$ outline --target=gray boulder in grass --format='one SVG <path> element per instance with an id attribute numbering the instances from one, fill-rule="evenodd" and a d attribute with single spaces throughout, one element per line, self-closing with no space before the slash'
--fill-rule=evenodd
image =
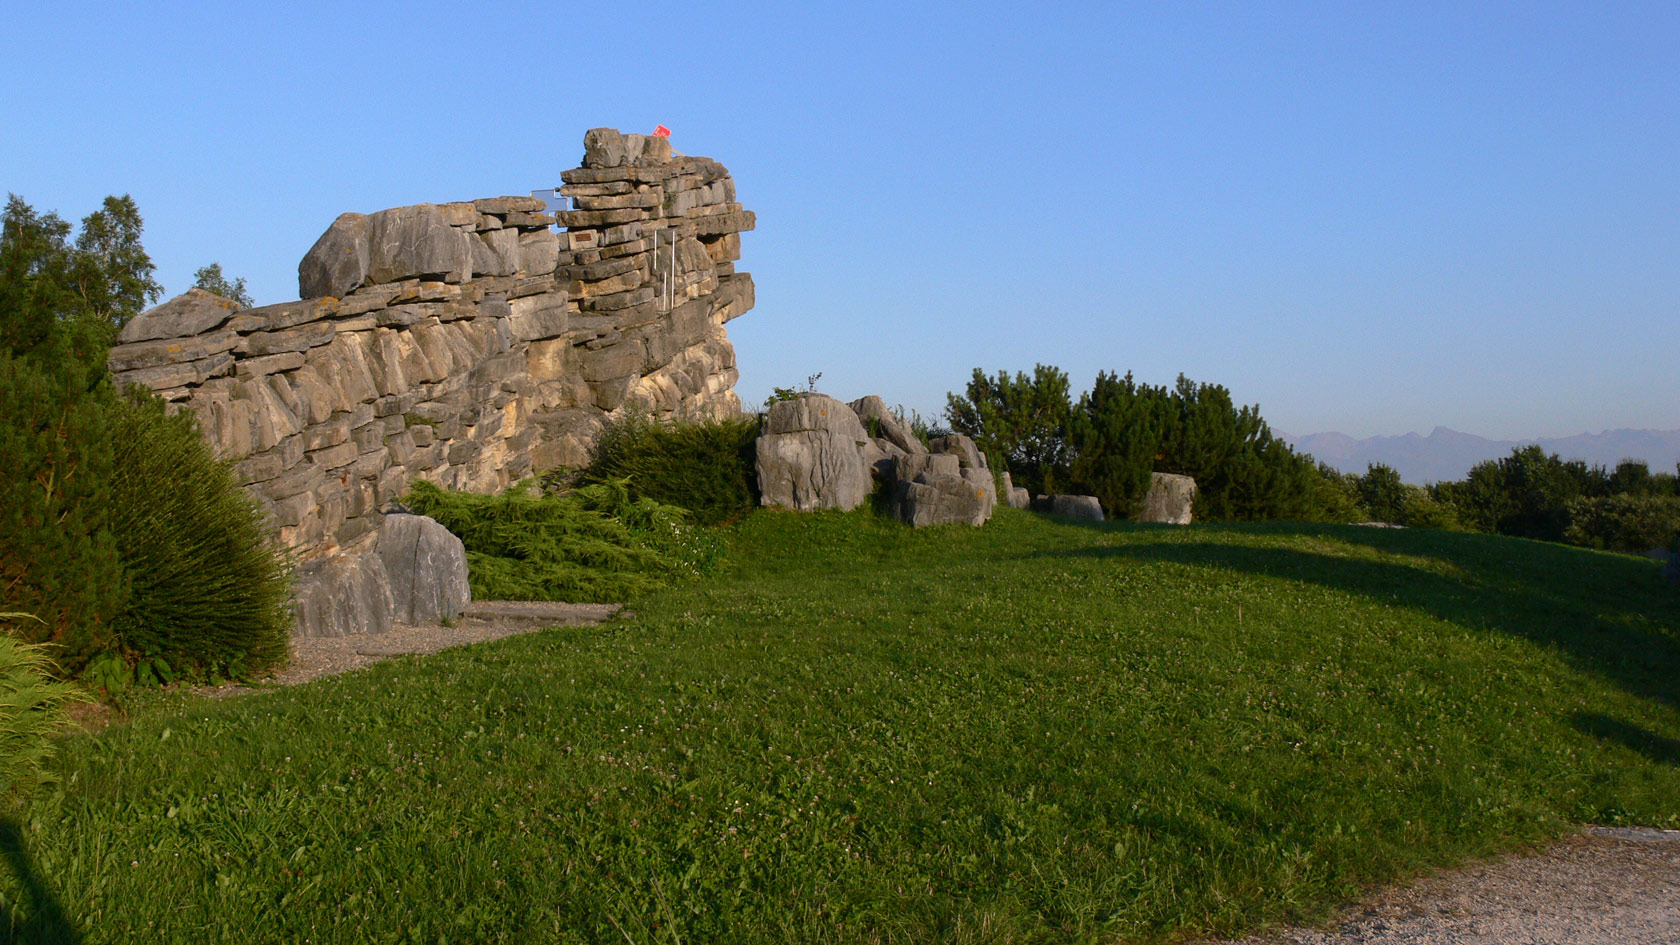
<path id="1" fill-rule="evenodd" d="M 1192 509 L 1197 490 L 1195 480 L 1188 476 L 1153 472 L 1150 486 L 1138 517 L 1138 521 L 1182 525 L 1192 524 Z"/>
<path id="2" fill-rule="evenodd" d="M 400 513 L 385 515 L 376 543 L 376 551 L 388 576 L 395 620 L 404 623 L 434 623 L 458 617 L 471 602 L 467 559 L 462 541 L 435 520 L 426 516 Z"/>
<path id="3" fill-rule="evenodd" d="M 766 420 L 763 433 L 756 442 L 756 465 L 762 505 L 802 510 L 825 508 L 852 509 L 866 502 L 872 487 L 871 469 L 865 462 L 865 449 L 871 440 L 852 408 L 824 394 L 808 393 L 773 405 Z"/>
<path id="4" fill-rule="evenodd" d="M 1078 520 L 1105 521 L 1099 498 L 1094 496 L 1057 494 L 1048 496 L 1044 504 L 1044 510 L 1052 514 Z"/>

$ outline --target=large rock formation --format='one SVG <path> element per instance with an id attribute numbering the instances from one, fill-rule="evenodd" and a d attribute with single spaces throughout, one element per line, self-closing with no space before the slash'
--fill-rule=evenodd
<path id="1" fill-rule="evenodd" d="M 808 393 L 773 405 L 756 445 L 761 504 L 792 509 L 854 508 L 866 501 L 875 486 L 886 490 L 893 515 L 916 527 L 959 522 L 979 526 L 989 519 L 997 501 L 996 487 L 985 457 L 967 436 L 955 435 L 936 439 L 925 446 L 903 420 L 890 412 L 878 396 L 869 396 L 848 405 L 822 394 Z"/>
<path id="2" fill-rule="evenodd" d="M 144 384 L 197 417 L 206 436 L 271 516 L 281 541 L 301 559 L 299 613 L 314 626 L 372 630 L 380 595 L 390 596 L 390 577 L 374 552 L 387 504 L 420 477 L 450 488 L 493 493 L 540 469 L 585 463 L 604 419 L 631 408 L 656 418 L 729 416 L 739 412 L 734 354 L 723 325 L 753 306 L 752 277 L 735 271 L 742 231 L 754 228 L 754 216 L 735 201 L 735 182 L 717 161 L 675 155 L 665 140 L 595 128 L 587 134 L 584 166 L 560 174 L 573 207 L 551 215 L 542 199 L 518 195 L 339 216 L 299 263 L 300 300 L 246 310 L 197 289 L 134 318 L 109 355 L 118 382 Z"/>

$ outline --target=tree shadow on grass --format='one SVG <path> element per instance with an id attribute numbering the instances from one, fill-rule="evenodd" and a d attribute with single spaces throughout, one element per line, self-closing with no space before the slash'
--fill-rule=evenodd
<path id="1" fill-rule="evenodd" d="M 71 923 L 54 895 L 38 874 L 24 845 L 22 833 L 14 822 L 0 818 L 0 850 L 28 905 L 28 917 L 20 917 L 10 908 L 0 905 L 0 945 L 61 943 L 65 945 L 78 945 L 84 940 Z"/>
<path id="2" fill-rule="evenodd" d="M 1680 766 L 1680 741 L 1657 734 L 1641 726 L 1598 713 L 1578 712 L 1570 717 L 1570 724 L 1580 732 L 1621 745 L 1644 756 L 1651 761 L 1669 765 Z"/>
<path id="3" fill-rule="evenodd" d="M 1497 631 L 1550 647 L 1575 666 L 1639 697 L 1680 709 L 1680 604 L 1645 589 L 1640 561 L 1604 558 L 1576 549 L 1530 541 L 1514 547 L 1497 537 L 1432 533 L 1396 534 L 1401 531 L 1318 526 L 1241 526 L 1242 531 L 1263 535 L 1302 534 L 1364 544 L 1382 552 L 1431 559 L 1444 567 L 1437 570 L 1414 561 L 1351 558 L 1293 548 L 1216 541 L 1181 531 L 1172 541 L 1127 542 L 1040 554 L 1168 562 L 1305 582 L 1402 606 L 1463 626 Z M 1636 607 L 1627 597 L 1647 593 L 1650 606 Z"/>

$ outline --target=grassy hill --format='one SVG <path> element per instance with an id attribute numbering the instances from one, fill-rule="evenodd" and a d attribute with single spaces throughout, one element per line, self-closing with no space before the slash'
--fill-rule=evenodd
<path id="1" fill-rule="evenodd" d="M 600 628 L 552 630 L 224 702 L 177 697 L 123 725 L 64 745 L 60 789 L 1 825 L 0 913 L 46 937 L 73 929 L 87 941 L 185 941 L 1080 942 L 1173 939 L 1317 915 L 1372 882 L 1545 839 L 1580 821 L 1680 826 L 1680 598 L 1650 561 L 1492 536 L 1304 525 L 1163 527 L 1071 524 L 1003 509 L 988 527 L 914 531 L 862 514 L 755 514 L 731 529 L 724 573 L 636 601 L 639 617 Z"/>

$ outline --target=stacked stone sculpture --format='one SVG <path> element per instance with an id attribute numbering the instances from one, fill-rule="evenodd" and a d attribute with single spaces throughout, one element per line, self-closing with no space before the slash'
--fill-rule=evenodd
<path id="1" fill-rule="evenodd" d="M 381 569 L 359 559 L 373 553 L 387 507 L 419 477 L 449 488 L 494 493 L 539 469 L 586 463 L 603 421 L 622 410 L 635 409 L 657 419 L 736 415 L 735 355 L 722 326 L 753 306 L 751 275 L 735 272 L 742 232 L 755 226 L 724 167 L 711 159 L 676 155 L 665 140 L 596 128 L 586 134 L 583 166 L 560 174 L 574 207 L 550 214 L 543 199 L 520 195 L 340 215 L 299 263 L 300 300 L 241 311 L 228 300 L 195 289 L 142 314 L 126 326 L 108 361 L 119 384 L 144 384 L 197 417 L 206 437 L 272 517 L 281 541 L 300 558 L 299 633 L 314 634 L 387 624 L 396 607 Z"/>

